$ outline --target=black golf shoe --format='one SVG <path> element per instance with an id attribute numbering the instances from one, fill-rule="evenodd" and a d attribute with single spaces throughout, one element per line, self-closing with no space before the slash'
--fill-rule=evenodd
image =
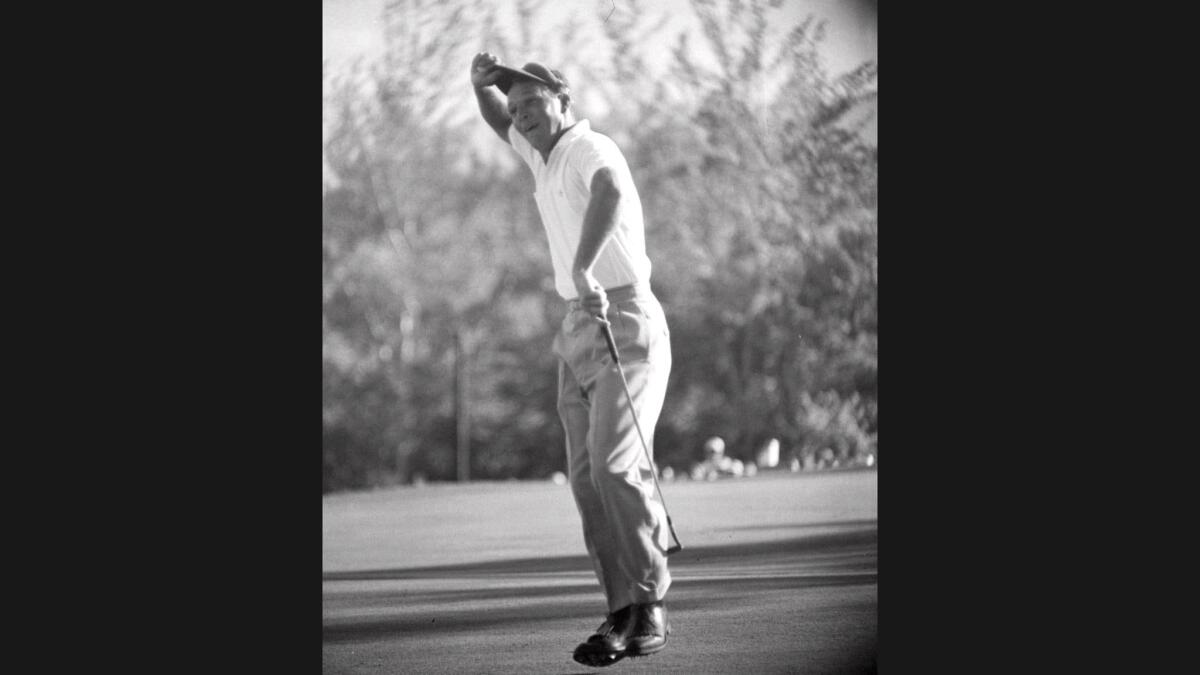
<path id="1" fill-rule="evenodd" d="M 608 615 L 606 619 L 586 641 L 578 645 L 573 654 L 573 658 L 576 662 L 593 667 L 602 667 L 614 664 L 626 655 L 627 638 L 636 628 L 636 605 L 629 605 Z"/>
<path id="2" fill-rule="evenodd" d="M 670 633 L 670 627 L 665 604 L 662 600 L 652 603 L 635 605 L 635 614 L 634 629 L 626 639 L 626 655 L 633 657 L 650 655 L 662 650 L 666 646 L 667 637 Z"/>
<path id="3" fill-rule="evenodd" d="M 593 667 L 603 667 L 611 665 L 626 657 L 648 656 L 662 650 L 665 646 L 670 630 L 665 603 L 660 601 L 654 603 L 629 605 L 609 615 L 593 635 L 576 647 L 573 657 L 576 662 Z"/>

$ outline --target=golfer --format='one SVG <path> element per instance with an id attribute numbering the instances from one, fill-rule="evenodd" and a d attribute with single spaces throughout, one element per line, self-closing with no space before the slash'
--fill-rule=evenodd
<path id="1" fill-rule="evenodd" d="M 652 499 L 654 475 L 640 442 L 619 373 L 610 356 L 601 328 L 604 316 L 609 321 L 636 412 L 649 441 L 663 405 L 671 363 L 669 335 L 662 308 L 649 287 L 651 264 L 646 254 L 640 198 L 623 155 L 611 139 L 592 130 L 587 119 L 575 120 L 569 85 L 561 73 L 534 61 L 519 69 L 503 66 L 496 56 L 483 51 L 471 63 L 471 80 L 483 119 L 527 163 L 535 178 L 535 198 L 548 241 L 557 291 L 567 303 L 567 312 L 552 347 L 559 358 L 558 412 L 565 431 L 569 479 L 581 518 L 585 544 L 607 601 L 608 616 L 595 633 L 575 649 L 574 660 L 589 666 L 608 666 L 626 656 L 644 656 L 664 649 L 669 631 L 664 598 L 672 581 L 667 566 L 668 529 L 663 504 Z"/>

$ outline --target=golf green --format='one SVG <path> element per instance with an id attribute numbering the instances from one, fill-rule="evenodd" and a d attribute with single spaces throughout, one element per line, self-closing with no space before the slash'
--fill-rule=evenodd
<path id="1" fill-rule="evenodd" d="M 572 661 L 570 651 L 604 620 L 604 600 L 584 551 L 577 513 L 568 487 L 553 482 L 510 482 L 430 485 L 324 496 L 323 501 L 323 673 L 535 673 L 596 672 Z M 766 472 L 754 477 L 701 482 L 663 482 L 664 494 L 684 550 L 669 559 L 673 582 L 667 598 L 673 632 L 665 651 L 647 658 L 623 660 L 605 671 L 656 673 L 850 673 L 875 671 L 877 624 L 877 473 L 876 469 L 809 473 Z"/>

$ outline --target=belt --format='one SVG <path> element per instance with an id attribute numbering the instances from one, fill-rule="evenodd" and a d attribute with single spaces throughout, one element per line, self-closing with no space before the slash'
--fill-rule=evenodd
<path id="1" fill-rule="evenodd" d="M 637 283 L 620 286 L 605 290 L 606 295 L 609 303 L 616 303 L 623 302 L 640 298 L 647 298 L 654 297 L 648 282 L 637 282 Z M 582 303 L 578 297 L 567 301 L 568 309 L 573 310 L 580 309 Z"/>

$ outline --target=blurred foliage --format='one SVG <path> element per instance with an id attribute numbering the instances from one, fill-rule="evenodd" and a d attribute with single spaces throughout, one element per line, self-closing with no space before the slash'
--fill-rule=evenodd
<path id="1" fill-rule="evenodd" d="M 550 345 L 565 308 L 553 289 L 552 272 L 528 171 L 479 119 L 467 73 L 476 51 L 493 51 L 512 64 L 536 59 L 560 66 L 574 85 L 577 115 L 616 140 L 628 159 L 643 202 L 655 290 L 664 304 L 672 335 L 674 366 L 654 445 L 659 464 L 684 468 L 700 458 L 704 438 L 722 436 L 732 457 L 748 460 L 767 438 L 779 438 L 783 456 L 803 459 L 830 450 L 844 460 L 877 452 L 877 152 L 844 113 L 876 95 L 876 65 L 871 61 L 835 79 L 825 72 L 817 49 L 825 27 L 811 18 L 771 40 L 770 27 L 780 2 L 693 0 L 700 33 L 680 36 L 668 55 L 646 53 L 666 22 L 635 2 L 557 27 L 552 42 L 534 41 L 532 27 L 547 3 L 520 0 L 511 18 L 479 1 L 388 3 L 385 13 L 389 49 L 381 61 L 326 75 L 323 224 L 324 491 L 455 478 L 457 414 L 468 419 L 471 478 L 536 478 L 565 468 L 562 432 L 555 412 L 556 364 Z M 468 382 L 462 407 L 455 405 L 456 367 Z M 518 25 L 517 31 L 499 30 L 501 18 Z"/>

